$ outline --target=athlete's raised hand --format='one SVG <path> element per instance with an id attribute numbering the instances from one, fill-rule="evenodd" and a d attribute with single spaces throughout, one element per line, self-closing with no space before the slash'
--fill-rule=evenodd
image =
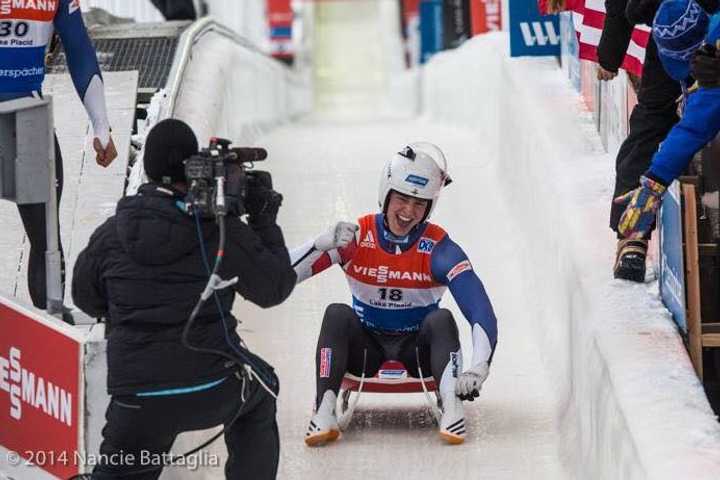
<path id="1" fill-rule="evenodd" d="M 345 222 L 342 221 L 337 223 L 326 232 L 317 238 L 314 243 L 314 247 L 320 251 L 327 251 L 338 248 L 344 248 L 354 239 L 355 233 L 359 228 L 359 226 L 353 223 Z"/>

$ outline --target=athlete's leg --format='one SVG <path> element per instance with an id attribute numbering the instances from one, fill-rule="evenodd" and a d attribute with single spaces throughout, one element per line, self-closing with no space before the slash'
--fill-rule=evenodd
<path id="1" fill-rule="evenodd" d="M 456 378 L 462 373 L 462 363 L 461 350 L 457 326 L 450 311 L 446 309 L 439 309 L 427 315 L 423 322 L 417 340 L 417 347 L 420 354 L 420 363 L 423 370 L 423 375 L 427 376 L 425 369 L 428 362 L 436 382 L 442 403 L 442 413 L 440 421 L 440 434 L 441 438 L 451 444 L 458 444 L 463 442 L 466 434 L 462 402 L 455 393 Z M 409 365 L 414 364 L 407 360 Z"/>
<path id="2" fill-rule="evenodd" d="M 364 373 L 368 376 L 374 375 L 379 368 L 383 359 L 381 351 L 362 326 L 358 317 L 349 306 L 341 304 L 330 304 L 326 310 L 318 341 L 316 353 L 316 381 L 317 388 L 316 407 L 305 436 L 305 443 L 309 446 L 315 446 L 336 440 L 341 433 L 336 412 L 337 396 L 345 373 L 349 371 L 356 375 Z"/>
<path id="3" fill-rule="evenodd" d="M 450 311 L 446 309 L 439 309 L 427 315 L 421 326 L 420 331 L 414 341 L 408 341 L 401 350 L 401 360 L 405 365 L 410 375 L 414 377 L 419 377 L 415 348 L 417 347 L 423 376 L 427 377 L 432 375 L 439 384 L 449 362 L 455 357 L 459 363 L 458 353 L 460 349 L 459 336 L 457 326 Z M 412 340 L 413 336 L 408 336 L 408 340 Z"/>
<path id="4" fill-rule="evenodd" d="M 367 377 L 375 375 L 383 361 L 382 352 L 366 330 L 362 326 L 358 317 L 350 306 L 343 304 L 331 304 L 326 309 L 316 349 L 316 408 L 318 407 L 326 391 L 331 390 L 337 396 L 344 376 L 347 371 L 359 377 L 363 372 L 363 366 Z"/>
<path id="5" fill-rule="evenodd" d="M 28 287 L 32 302 L 38 308 L 45 309 L 47 304 L 45 254 L 47 249 L 45 204 L 26 204 L 17 206 L 30 244 L 30 251 L 27 271 Z M 63 187 L 63 164 L 59 143 L 55 137 L 55 157 L 57 205 L 58 211 Z M 60 293 L 64 293 L 65 277 L 65 269 L 62 246 L 58 229 L 58 239 L 61 256 L 61 275 L 62 289 Z"/>

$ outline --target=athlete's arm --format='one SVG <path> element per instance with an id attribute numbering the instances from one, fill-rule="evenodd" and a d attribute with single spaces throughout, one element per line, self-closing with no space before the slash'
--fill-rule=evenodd
<path id="1" fill-rule="evenodd" d="M 433 249 L 431 261 L 431 268 L 433 276 L 437 281 L 448 286 L 456 302 L 472 328 L 473 350 L 472 365 L 491 360 L 497 341 L 497 321 L 489 298 L 481 281 L 474 271 L 468 257 L 460 247 L 446 235 Z"/>
<path id="2" fill-rule="evenodd" d="M 79 6 L 79 0 L 60 0 L 54 23 L 55 28 L 61 38 L 65 51 L 70 74 L 77 92 L 84 105 L 93 127 L 94 135 L 99 141 L 104 154 L 117 153 L 104 151 L 111 147 L 110 127 L 108 118 L 102 77 L 97 60 L 95 50 L 86 31 Z M 115 157 L 109 159 L 103 158 L 106 167 Z"/>
<path id="3" fill-rule="evenodd" d="M 357 245 L 356 232 L 358 228 L 357 225 L 345 222 L 338 222 L 329 231 L 315 239 L 309 241 L 301 246 L 290 251 L 290 258 L 297 275 L 297 284 L 325 270 L 334 264 L 339 264 L 343 266 L 349 262 L 354 255 Z"/>

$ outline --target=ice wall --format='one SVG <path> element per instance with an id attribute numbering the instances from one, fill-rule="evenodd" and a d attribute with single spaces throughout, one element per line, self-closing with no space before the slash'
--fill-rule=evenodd
<path id="1" fill-rule="evenodd" d="M 142 143 L 144 136 L 154 124 L 165 118 L 178 118 L 186 122 L 193 128 L 201 145 L 206 145 L 211 136 L 227 137 L 237 146 L 250 146 L 262 132 L 308 112 L 312 105 L 312 92 L 307 78 L 260 52 L 253 44 L 218 27 L 213 20 L 205 19 L 199 21 L 185 33 L 180 43 L 188 47 L 185 63 L 176 57 L 168 87 L 154 96 L 150 106 L 147 119 L 139 126 L 137 139 Z M 128 193 L 133 194 L 144 179 L 141 151 L 130 175 Z"/>
<path id="2" fill-rule="evenodd" d="M 248 39 L 262 50 L 267 52 L 268 46 L 268 27 L 266 15 L 266 0 L 203 0 L 208 8 L 208 14 L 240 35 Z M 93 7 L 101 8 L 117 16 L 132 18 L 138 22 L 161 22 L 165 19 L 149 0 L 81 0 L 81 7 L 85 11 Z M 200 4 L 199 0 L 194 0 L 195 5 Z"/>
<path id="3" fill-rule="evenodd" d="M 583 113 L 580 99 L 561 74 L 555 59 L 507 59 L 508 39 L 504 33 L 474 38 L 460 49 L 435 56 L 423 73 L 423 103 L 426 114 L 435 120 L 493 132 L 502 166 L 496 180 L 504 186 L 501 200 L 511 206 L 517 235 L 525 239 L 526 248 L 516 253 L 527 267 L 519 278 L 507 279 L 518 283 L 518 298 L 528 315 L 527 334 L 537 339 L 559 401 L 557 424 L 565 440 L 560 454 L 578 478 L 720 479 L 720 428 L 709 406 L 672 321 L 657 297 L 655 284 L 637 285 L 611 280 L 615 240 L 606 226 L 612 189 L 614 153 L 605 154 L 588 113 Z"/>

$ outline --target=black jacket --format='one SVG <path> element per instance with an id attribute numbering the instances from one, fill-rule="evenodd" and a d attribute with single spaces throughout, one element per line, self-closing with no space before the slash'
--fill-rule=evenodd
<path id="1" fill-rule="evenodd" d="M 177 197 L 169 190 L 146 183 L 137 195 L 123 198 L 118 204 L 116 214 L 97 229 L 78 258 L 73 273 L 72 294 L 75 305 L 93 317 L 106 317 L 110 330 L 108 341 L 108 390 L 112 395 L 198 384 L 223 377 L 232 366 L 220 355 L 195 353 L 181 344 L 182 330 L 208 280 L 207 268 L 202 256 L 196 220 L 176 207 Z M 217 292 L 225 319 L 224 327 L 215 301 L 211 298 L 203 306 L 191 332 L 191 345 L 232 352 L 225 338 L 236 344 L 239 340 L 235 331 L 238 321 L 230 314 L 236 292 L 263 308 L 274 306 L 286 299 L 294 287 L 296 276 L 292 268 L 280 228 L 274 223 L 251 227 L 236 217 L 227 217 L 225 255 L 220 271 L 222 279 L 240 278 L 235 287 Z M 200 226 L 209 264 L 213 265 L 219 238 L 217 226 L 213 221 L 202 221 Z"/>
<path id="2" fill-rule="evenodd" d="M 599 64 L 605 69 L 609 71 L 617 72 L 621 65 L 629 44 L 634 26 L 638 24 L 643 24 L 652 27 L 654 17 L 662 0 L 605 0 L 606 14 L 603 29 L 597 50 Z M 720 6 L 720 0 L 697 0 L 701 7 L 708 13 L 716 12 Z"/>

